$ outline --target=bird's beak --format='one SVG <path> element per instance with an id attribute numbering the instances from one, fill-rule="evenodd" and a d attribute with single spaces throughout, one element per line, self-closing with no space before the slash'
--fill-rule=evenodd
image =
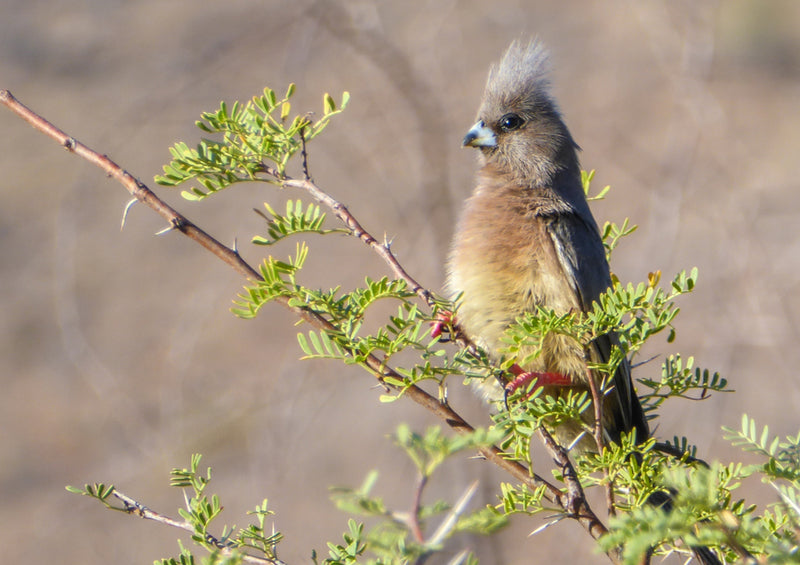
<path id="1" fill-rule="evenodd" d="M 494 147 L 498 144 L 494 133 L 490 128 L 486 127 L 483 121 L 478 121 L 467 133 L 463 140 L 463 146 L 468 147 Z"/>

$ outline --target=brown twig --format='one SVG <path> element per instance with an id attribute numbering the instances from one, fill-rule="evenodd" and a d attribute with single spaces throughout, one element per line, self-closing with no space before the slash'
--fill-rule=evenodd
<path id="1" fill-rule="evenodd" d="M 599 453 L 602 453 L 605 443 L 604 437 L 603 416 L 603 398 L 597 382 L 592 371 L 587 368 L 587 379 L 592 397 L 594 415 L 593 436 Z"/>
<path id="2" fill-rule="evenodd" d="M 571 517 L 577 517 L 581 511 L 581 507 L 585 502 L 585 496 L 581 485 L 577 478 L 577 474 L 565 448 L 557 443 L 550 432 L 542 425 L 538 431 L 540 438 L 553 459 L 554 462 L 561 470 L 564 481 L 567 486 L 566 492 L 561 492 L 556 500 L 565 510 Z"/>
<path id="3" fill-rule="evenodd" d="M 603 397 L 597 382 L 591 370 L 587 370 L 588 381 L 592 397 L 594 412 L 594 424 L 593 429 L 594 439 L 599 453 L 602 453 L 605 445 L 603 418 Z M 608 511 L 611 516 L 616 515 L 613 483 L 610 479 L 607 469 L 604 472 L 604 487 Z"/>
<path id="4" fill-rule="evenodd" d="M 116 498 L 122 502 L 123 508 L 110 507 L 125 512 L 132 515 L 136 515 L 144 519 L 158 522 L 173 527 L 184 530 L 192 534 L 197 533 L 194 527 L 189 523 L 185 521 L 179 521 L 167 516 L 154 511 L 143 505 L 134 499 L 115 489 L 112 494 Z M 257 565 L 285 565 L 285 563 L 277 558 L 258 557 L 243 553 L 239 551 L 238 554 L 245 563 L 249 563 Z M 231 546 L 221 541 L 213 535 L 206 533 L 205 537 L 205 541 L 227 555 L 233 554 Z"/>
<path id="5" fill-rule="evenodd" d="M 22 104 L 7 90 L 0 90 L 0 102 L 39 131 L 59 142 L 63 147 L 95 165 L 116 180 L 138 200 L 153 210 L 168 222 L 172 229 L 179 231 L 213 254 L 247 279 L 254 281 L 262 280 L 260 274 L 241 258 L 237 251 L 222 244 L 157 197 L 147 186 L 124 170 L 106 156 L 99 154 L 67 134 Z M 574 496 L 571 491 L 580 492 L 580 483 L 568 482 L 568 497 L 558 488 L 519 463 L 505 458 L 499 448 L 492 446 L 478 449 L 481 455 L 520 482 L 532 489 L 544 486 L 550 496 L 568 510 L 593 538 L 597 539 L 607 533 L 607 529 L 593 512 L 583 496 Z M 347 208 L 320 189 L 310 179 L 298 180 L 284 177 L 266 166 L 264 171 L 279 180 L 286 187 L 290 186 L 306 190 L 321 203 L 331 208 L 354 235 L 376 251 L 387 263 L 396 276 L 406 281 L 414 292 L 428 304 L 433 305 L 435 301 L 431 293 L 410 276 L 394 257 L 388 243 L 381 244 L 365 230 Z M 446 404 L 414 384 L 404 389 L 404 395 L 429 411 L 459 433 L 473 433 L 474 428 Z M 312 310 L 290 304 L 287 297 L 279 296 L 273 299 L 316 328 L 323 331 L 336 331 L 335 326 Z M 387 377 L 403 380 L 401 376 L 376 357 L 371 355 L 365 359 L 365 364 L 385 387 Z M 619 563 L 619 558 L 615 552 L 608 552 L 613 563 Z M 568 459 L 565 470 L 572 466 Z M 557 449 L 561 449 L 550 439 Z"/>
<path id="6" fill-rule="evenodd" d="M 305 131 L 305 127 L 300 128 L 299 135 L 301 146 L 301 156 L 303 176 L 306 181 L 312 182 L 312 180 L 309 172 L 308 161 L 308 155 L 306 146 Z"/>
<path id="7" fill-rule="evenodd" d="M 0 102 L 36 129 L 52 138 L 68 151 L 72 152 L 103 170 L 107 175 L 122 184 L 136 199 L 149 207 L 166 220 L 171 228 L 179 231 L 209 251 L 242 275 L 249 279 L 259 279 L 260 275 L 242 259 L 236 251 L 219 242 L 194 224 L 159 198 L 143 183 L 124 170 L 106 156 L 94 151 L 61 130 L 22 104 L 7 90 L 0 90 Z"/>
<path id="8" fill-rule="evenodd" d="M 435 303 L 432 293 L 416 281 L 399 263 L 391 250 L 388 242 L 381 243 L 368 232 L 350 212 L 347 207 L 322 190 L 309 178 L 302 179 L 295 179 L 281 174 L 275 168 L 265 165 L 263 169 L 265 173 L 279 181 L 284 188 L 294 188 L 306 191 L 318 202 L 332 210 L 350 231 L 352 235 L 374 250 L 388 265 L 396 277 L 405 281 L 413 292 L 428 305 L 432 307 Z"/>
<path id="9" fill-rule="evenodd" d="M 566 449 L 557 443 L 550 432 L 543 426 L 537 431 L 546 448 L 553 458 L 554 463 L 561 469 L 564 482 L 567 487 L 566 492 L 562 492 L 557 499 L 558 504 L 574 519 L 582 523 L 594 515 L 587 503 L 585 493 Z M 608 550 L 607 554 L 613 563 L 621 563 L 621 552 L 619 548 Z"/>
<path id="10" fill-rule="evenodd" d="M 428 476 L 423 473 L 419 473 L 411 509 L 409 515 L 408 525 L 412 535 L 417 543 L 424 544 L 425 540 L 420 521 L 421 500 L 423 492 L 428 481 Z"/>

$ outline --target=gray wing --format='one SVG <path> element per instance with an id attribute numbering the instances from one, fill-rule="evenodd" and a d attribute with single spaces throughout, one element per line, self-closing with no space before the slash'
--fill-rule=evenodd
<path id="1" fill-rule="evenodd" d="M 554 244 L 561 265 L 580 301 L 584 310 L 589 310 L 598 298 L 611 284 L 610 272 L 601 238 L 593 217 L 584 218 L 575 213 L 563 213 L 547 217 L 547 230 Z M 649 429 L 638 398 L 633 390 L 629 363 L 627 357 L 619 366 L 614 377 L 614 385 L 616 400 L 609 398 L 613 414 L 614 429 L 607 429 L 612 441 L 619 441 L 620 432 L 630 432 L 634 427 L 637 431 L 637 440 L 642 441 L 649 437 Z M 605 362 L 609 359 L 612 347 L 619 344 L 616 334 L 610 333 L 595 339 L 594 344 L 597 355 Z"/>

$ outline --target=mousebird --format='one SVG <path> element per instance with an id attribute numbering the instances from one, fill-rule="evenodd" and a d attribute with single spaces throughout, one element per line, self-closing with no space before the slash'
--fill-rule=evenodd
<path id="1" fill-rule="evenodd" d="M 548 54 L 539 42 L 513 42 L 497 65 L 491 68 L 476 122 L 465 136 L 462 145 L 479 149 L 481 164 L 476 187 L 467 202 L 455 235 L 448 267 L 448 287 L 451 294 L 463 296 L 456 318 L 466 334 L 491 355 L 497 357 L 505 330 L 520 316 L 544 306 L 560 313 L 587 311 L 612 282 L 602 239 L 587 202 L 582 185 L 577 147 L 550 92 Z M 614 333 L 596 338 L 587 349 L 568 336 L 550 334 L 544 338 L 539 355 L 526 366 L 515 366 L 511 371 L 523 380 L 535 378 L 543 393 L 556 396 L 570 389 L 589 390 L 589 378 L 603 378 L 587 369 L 587 362 L 607 363 L 613 345 L 619 345 Z M 618 442 L 621 433 L 635 430 L 639 441 L 647 440 L 649 429 L 631 380 L 629 361 L 624 358 L 607 387 L 602 419 L 606 440 Z M 555 431 L 558 442 L 567 445 L 579 435 L 583 426 L 576 422 L 559 426 Z M 480 385 L 480 391 L 489 401 L 503 398 L 503 387 L 489 378 Z M 593 425 L 594 411 L 586 410 L 586 424 Z M 590 434 L 581 446 L 595 444 Z M 520 359 L 534 351 L 521 351 Z"/>
<path id="2" fill-rule="evenodd" d="M 467 201 L 456 232 L 448 264 L 447 288 L 453 296 L 462 296 L 456 317 L 460 329 L 495 360 L 500 359 L 505 330 L 521 316 L 543 307 L 562 313 L 587 311 L 611 285 L 610 270 L 600 232 L 589 208 L 582 185 L 578 149 L 550 92 L 548 54 L 539 42 L 512 42 L 499 63 L 491 67 L 475 125 L 465 135 L 462 145 L 479 149 L 481 165 L 474 191 Z M 567 336 L 551 333 L 544 337 L 537 354 L 526 364 L 512 366 L 513 383 L 504 387 L 492 378 L 479 383 L 480 393 L 489 401 L 503 400 L 509 388 L 534 379 L 545 395 L 559 396 L 569 390 L 589 390 L 589 378 L 602 385 L 603 375 L 589 369 L 587 363 L 607 363 L 613 347 L 620 345 L 615 333 L 599 336 L 586 347 Z M 635 431 L 637 443 L 650 438 L 649 427 L 632 383 L 630 362 L 625 356 L 605 386 L 602 425 L 605 441 L 619 442 L 621 434 Z M 553 432 L 562 446 L 574 445 L 577 450 L 598 450 L 592 434 L 584 434 L 585 425 L 594 426 L 594 410 L 585 411 L 582 422 L 560 423 Z M 692 547 L 697 558 L 706 565 L 721 563 L 709 548 Z M 668 493 L 654 493 L 650 504 L 667 507 L 672 503 Z M 519 351 L 518 364 L 536 352 L 532 348 Z"/>

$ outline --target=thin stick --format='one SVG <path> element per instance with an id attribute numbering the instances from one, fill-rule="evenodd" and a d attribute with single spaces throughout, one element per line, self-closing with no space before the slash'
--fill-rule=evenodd
<path id="1" fill-rule="evenodd" d="M 417 282 L 399 263 L 391 250 L 389 244 L 381 243 L 365 229 L 343 204 L 339 202 L 323 191 L 312 180 L 302 180 L 277 176 L 277 170 L 274 174 L 281 182 L 282 186 L 296 188 L 306 191 L 316 200 L 333 211 L 336 216 L 341 220 L 354 236 L 370 247 L 385 261 L 397 278 L 406 281 L 412 291 L 430 306 L 434 306 L 435 302 L 432 293 Z M 267 172 L 273 174 L 272 169 L 268 168 Z"/>
<path id="2" fill-rule="evenodd" d="M 414 497 L 412 503 L 412 507 L 409 514 L 408 526 L 415 541 L 420 544 L 424 544 L 425 540 L 420 521 L 421 498 L 428 481 L 428 476 L 420 472 L 414 492 Z"/>
<path id="3" fill-rule="evenodd" d="M 167 516 L 154 511 L 145 506 L 134 499 L 115 489 L 111 494 L 123 503 L 123 508 L 110 507 L 127 513 L 132 515 L 136 515 L 144 519 L 158 522 L 173 527 L 184 530 L 192 534 L 197 533 L 192 525 L 184 521 L 179 521 Z M 244 562 L 259 565 L 287 565 L 277 558 L 266 558 L 258 557 L 238 552 Z M 232 555 L 231 548 L 212 535 L 207 533 L 205 537 L 205 541 L 227 555 Z"/>
<path id="4" fill-rule="evenodd" d="M 593 372 L 587 368 L 587 376 L 593 402 L 594 414 L 594 421 L 593 432 L 596 445 L 599 453 L 603 453 L 604 445 L 603 408 L 603 402 L 604 398 L 599 388 Z M 604 487 L 606 499 L 606 504 L 608 509 L 609 515 L 614 516 L 616 513 L 613 484 L 606 469 L 605 469 L 604 474 L 605 482 Z"/>

